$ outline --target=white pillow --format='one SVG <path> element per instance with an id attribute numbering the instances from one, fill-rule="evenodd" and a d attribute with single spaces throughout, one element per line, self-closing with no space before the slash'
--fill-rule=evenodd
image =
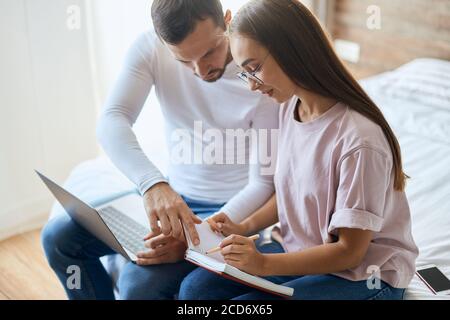
<path id="1" fill-rule="evenodd" d="M 388 121 L 395 131 L 400 130 L 433 140 L 450 144 L 450 62 L 436 59 L 417 59 L 391 72 L 384 73 L 360 81 L 362 86 L 382 111 Z"/>
<path id="2" fill-rule="evenodd" d="M 450 111 L 450 61 L 439 60 L 437 59 L 424 58 L 422 59 L 417 59 L 400 67 L 392 72 L 386 74 L 381 83 L 380 89 L 386 97 L 408 100 L 435 108 L 442 108 Z"/>

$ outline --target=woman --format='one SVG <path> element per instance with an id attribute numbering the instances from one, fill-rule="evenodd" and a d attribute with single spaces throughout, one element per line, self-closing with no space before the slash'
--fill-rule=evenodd
<path id="1" fill-rule="evenodd" d="M 267 204 L 241 223 L 236 224 L 224 214 L 214 216 L 210 221 L 212 228 L 229 236 L 221 244 L 223 256 L 228 263 L 242 270 L 294 288 L 295 299 L 401 299 L 414 273 L 418 251 L 411 234 L 410 212 L 404 191 L 406 176 L 403 171 L 399 144 L 391 129 L 380 111 L 338 59 L 325 33 L 312 13 L 297 0 L 253 0 L 240 10 L 230 27 L 230 45 L 235 61 L 245 70 L 238 76 L 247 81 L 252 90 L 258 90 L 281 103 L 277 168 L 275 174 L 276 195 Z M 183 281 L 179 297 L 189 299 L 270 299 L 274 296 L 222 278 L 198 268 Z M 245 237 L 273 224 L 280 221 L 283 248 L 275 243 L 257 249 L 254 243 Z"/>

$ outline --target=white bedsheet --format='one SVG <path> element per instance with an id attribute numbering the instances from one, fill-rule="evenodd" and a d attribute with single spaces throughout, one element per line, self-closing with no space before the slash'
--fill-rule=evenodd
<path id="1" fill-rule="evenodd" d="M 380 75 L 362 82 L 363 86 L 381 109 L 398 137 L 401 147 L 405 172 L 412 178 L 408 180 L 406 191 L 411 209 L 413 235 L 420 252 L 415 266 L 435 264 L 450 278 L 450 105 L 435 108 L 407 99 L 397 98 L 386 95 L 383 89 L 384 75 Z M 450 296 L 444 297 L 434 295 L 416 275 L 406 292 L 405 299 L 413 300 L 418 299 L 450 299 Z"/>
<path id="2" fill-rule="evenodd" d="M 412 217 L 413 236 L 419 248 L 419 256 L 415 265 L 420 266 L 428 264 L 436 264 L 450 279 L 450 145 L 433 141 L 429 139 L 403 132 L 400 130 L 396 132 L 399 137 L 404 161 L 405 171 L 411 178 L 408 182 L 406 190 L 410 205 Z M 434 299 L 443 298 L 434 295 L 416 275 L 406 292 L 406 299 Z M 445 298 L 450 299 L 450 295 Z"/>

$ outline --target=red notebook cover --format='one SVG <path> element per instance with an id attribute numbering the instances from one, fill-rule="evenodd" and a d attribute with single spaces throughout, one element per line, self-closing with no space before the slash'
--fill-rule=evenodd
<path id="1" fill-rule="evenodd" d="M 235 281 L 253 288 L 272 294 L 279 296 L 285 299 L 289 299 L 291 297 L 286 295 L 280 293 L 269 290 L 266 288 L 261 287 L 247 282 L 223 272 L 219 272 L 215 270 L 209 268 L 194 261 L 189 259 L 190 258 L 185 257 L 185 260 L 189 262 L 207 270 L 230 280 Z"/>

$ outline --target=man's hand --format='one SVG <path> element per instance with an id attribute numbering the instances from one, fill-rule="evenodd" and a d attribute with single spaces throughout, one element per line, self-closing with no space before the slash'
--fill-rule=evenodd
<path id="1" fill-rule="evenodd" d="M 142 266 L 149 265 L 171 263 L 175 263 L 183 260 L 184 256 L 187 246 L 184 240 L 175 238 L 171 236 L 167 236 L 163 234 L 150 233 L 145 239 L 145 245 L 149 250 L 145 252 L 141 252 L 137 254 L 138 259 L 136 262 L 137 264 Z"/>
<path id="2" fill-rule="evenodd" d="M 198 234 L 195 227 L 195 224 L 199 224 L 203 221 L 197 217 L 190 209 L 179 194 L 178 194 L 166 183 L 158 183 L 148 190 L 144 195 L 144 206 L 150 221 L 151 230 L 156 234 L 162 233 L 167 236 L 171 235 L 175 238 L 181 238 L 183 231 L 180 221 L 185 225 L 194 245 L 198 245 L 200 241 Z M 158 226 L 158 221 L 160 221 L 161 227 Z"/>

